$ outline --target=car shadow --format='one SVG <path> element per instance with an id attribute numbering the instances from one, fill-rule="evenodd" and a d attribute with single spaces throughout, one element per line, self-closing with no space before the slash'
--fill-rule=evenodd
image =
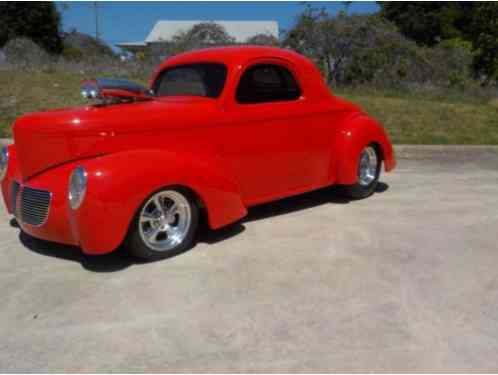
<path id="1" fill-rule="evenodd" d="M 308 209 L 325 204 L 348 204 L 350 200 L 341 196 L 338 186 L 326 188 L 264 204 L 250 208 L 247 216 L 240 221 L 217 230 L 209 229 L 206 218 L 201 219 L 197 242 L 212 245 L 229 239 L 242 233 L 245 229 L 244 223 L 248 223 Z M 84 269 L 94 272 L 114 272 L 126 269 L 131 266 L 148 263 L 132 256 L 122 247 L 108 254 L 96 256 L 84 254 L 79 247 L 66 245 L 38 239 L 20 231 L 19 238 L 24 247 L 37 254 L 80 263 Z M 379 182 L 375 193 L 383 193 L 390 187 L 383 182 Z M 14 227 L 19 227 L 16 220 L 12 219 L 9 224 Z M 176 254 L 168 258 L 180 255 Z"/>
<path id="2" fill-rule="evenodd" d="M 84 269 L 95 272 L 113 272 L 122 270 L 127 268 L 134 264 L 142 263 L 130 255 L 121 247 L 111 253 L 103 255 L 96 256 L 84 254 L 79 247 L 61 244 L 43 240 L 32 237 L 24 232 L 20 231 L 19 238 L 22 244 L 29 250 L 37 254 L 80 263 Z"/>
<path id="3" fill-rule="evenodd" d="M 248 210 L 248 214 L 240 221 L 217 230 L 212 230 L 208 228 L 205 218 L 199 231 L 198 242 L 213 244 L 235 236 L 243 232 L 245 229 L 244 223 L 249 223 L 254 221 L 258 221 L 273 217 L 313 208 L 325 204 L 348 204 L 352 200 L 341 196 L 340 187 L 333 186 L 294 196 L 252 207 Z M 387 183 L 379 182 L 374 194 L 386 192 L 389 188 Z"/>

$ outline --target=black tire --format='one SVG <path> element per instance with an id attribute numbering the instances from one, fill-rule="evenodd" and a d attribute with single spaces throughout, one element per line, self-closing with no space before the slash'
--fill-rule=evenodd
<path id="1" fill-rule="evenodd" d="M 153 193 L 145 200 L 137 211 L 132 222 L 126 239 L 124 245 L 132 255 L 145 260 L 152 261 L 168 258 L 186 251 L 190 249 L 194 244 L 199 221 L 199 208 L 192 193 L 185 189 L 175 187 L 162 189 Z M 150 200 L 155 196 L 164 192 L 174 192 L 179 194 L 184 197 L 188 205 L 190 212 L 190 223 L 183 239 L 178 244 L 171 248 L 164 250 L 153 249 L 144 239 L 139 226 L 141 225 L 141 215 L 146 205 L 150 204 Z"/>
<path id="2" fill-rule="evenodd" d="M 375 172 L 375 177 L 370 183 L 366 185 L 359 182 L 360 178 L 360 156 L 359 159 L 357 168 L 358 172 L 357 171 L 358 183 L 351 185 L 345 185 L 341 186 L 341 190 L 343 194 L 347 197 L 353 199 L 362 199 L 368 197 L 373 194 L 377 187 L 379 180 L 381 170 L 382 162 L 382 156 L 379 149 L 376 145 L 370 144 L 361 151 L 362 153 L 368 148 L 374 149 L 377 160 L 377 164 Z"/>

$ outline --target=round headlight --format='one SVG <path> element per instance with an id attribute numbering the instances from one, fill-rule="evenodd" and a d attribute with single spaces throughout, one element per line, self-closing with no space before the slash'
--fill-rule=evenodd
<path id="1" fill-rule="evenodd" d="M 2 180 L 4 178 L 7 171 L 9 158 L 9 154 L 7 146 L 3 146 L 0 152 L 0 180 Z"/>
<path id="2" fill-rule="evenodd" d="M 70 177 L 69 184 L 68 197 L 71 208 L 75 209 L 79 208 L 84 198 L 87 186 L 87 172 L 83 167 L 79 166 L 73 170 Z"/>

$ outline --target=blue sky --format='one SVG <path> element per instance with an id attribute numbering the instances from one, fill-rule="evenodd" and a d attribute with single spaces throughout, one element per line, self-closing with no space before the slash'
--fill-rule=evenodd
<path id="1" fill-rule="evenodd" d="M 102 38 L 111 45 L 119 42 L 140 41 L 144 40 L 156 21 L 165 19 L 176 20 L 215 20 L 277 20 L 281 31 L 291 27 L 296 17 L 304 8 L 303 2 L 157 2 L 104 2 L 98 2 L 99 14 L 99 25 Z M 57 4 L 61 10 L 64 30 L 75 28 L 81 32 L 95 35 L 95 23 L 93 2 L 62 2 Z M 350 12 L 359 13 L 374 12 L 379 8 L 375 2 L 353 2 L 350 7 Z M 342 2 L 315 2 L 311 4 L 316 7 L 326 7 L 329 13 L 334 14 L 345 7 Z"/>

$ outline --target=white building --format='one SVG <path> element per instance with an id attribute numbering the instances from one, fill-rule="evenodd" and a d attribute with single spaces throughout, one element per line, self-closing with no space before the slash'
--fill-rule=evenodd
<path id="1" fill-rule="evenodd" d="M 174 35 L 180 32 L 187 32 L 197 24 L 205 22 L 214 22 L 224 27 L 228 34 L 234 38 L 237 43 L 243 43 L 249 38 L 258 34 L 265 34 L 273 36 L 278 39 L 279 35 L 278 25 L 277 21 L 223 21 L 219 20 L 211 21 L 200 20 L 174 21 L 164 20 L 157 22 L 144 41 L 134 42 L 128 42 L 116 44 L 119 47 L 131 52 L 137 52 L 142 50 L 152 43 L 161 42 L 167 42 L 171 41 Z"/>

